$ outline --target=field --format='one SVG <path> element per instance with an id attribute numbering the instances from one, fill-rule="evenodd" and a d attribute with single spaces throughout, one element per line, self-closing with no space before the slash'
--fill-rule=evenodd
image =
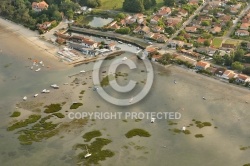
<path id="1" fill-rule="evenodd" d="M 212 44 L 215 48 L 219 48 L 221 45 L 223 39 L 221 38 L 214 38 Z"/>
<path id="2" fill-rule="evenodd" d="M 225 41 L 225 43 L 230 44 L 239 45 L 241 41 L 237 40 L 229 39 Z"/>
<path id="3" fill-rule="evenodd" d="M 107 9 L 112 10 L 122 10 L 122 7 L 124 0 L 101 0 L 101 7 L 97 8 L 100 9 L 102 9 L 109 10 Z M 156 6 L 158 7 L 163 6 L 163 0 L 156 0 L 157 4 Z"/>

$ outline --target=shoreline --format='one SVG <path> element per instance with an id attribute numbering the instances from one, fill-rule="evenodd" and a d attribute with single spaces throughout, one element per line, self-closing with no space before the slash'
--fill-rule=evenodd
<path id="1" fill-rule="evenodd" d="M 22 53 L 21 57 L 26 57 L 29 59 L 33 59 L 33 60 L 37 59 L 47 62 L 45 63 L 50 65 L 48 66 L 53 66 L 53 68 L 66 68 L 71 66 L 64 63 L 58 61 L 60 60 L 56 55 L 59 48 L 51 43 L 44 41 L 40 38 L 40 36 L 36 31 L 32 31 L 28 29 L 9 20 L 5 20 L 4 18 L 0 17 L 0 29 L 2 33 L 1 32 L 0 41 L 0 45 L 1 53 L 9 55 L 19 56 L 20 53 Z"/>

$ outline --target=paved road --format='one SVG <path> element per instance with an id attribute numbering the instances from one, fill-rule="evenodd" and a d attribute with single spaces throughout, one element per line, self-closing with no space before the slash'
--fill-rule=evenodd
<path id="1" fill-rule="evenodd" d="M 247 3 L 249 4 L 245 7 L 246 8 L 242 10 L 241 13 L 240 13 L 232 26 L 224 37 L 227 38 L 229 38 L 231 34 L 237 25 L 237 24 L 242 18 L 250 8 L 250 3 Z"/>
<path id="2" fill-rule="evenodd" d="M 193 14 L 194 15 L 192 15 L 187 19 L 189 20 L 186 20 L 183 24 L 179 29 L 180 30 L 178 30 L 171 36 L 172 37 L 168 39 L 171 40 L 177 36 L 181 30 L 183 30 L 186 26 L 187 25 L 190 23 L 191 23 L 191 22 L 197 14 L 199 14 L 200 11 L 206 6 L 207 2 L 206 2 L 201 6 L 199 6 Z"/>

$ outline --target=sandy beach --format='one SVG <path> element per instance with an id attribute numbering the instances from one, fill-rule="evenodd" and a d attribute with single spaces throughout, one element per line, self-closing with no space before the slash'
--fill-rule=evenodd
<path id="1" fill-rule="evenodd" d="M 36 60 L 45 62 L 50 68 L 67 68 L 67 65 L 61 62 L 59 62 L 59 59 L 54 55 L 56 55 L 59 48 L 51 43 L 44 41 L 40 38 L 40 36 L 37 31 L 32 31 L 22 26 L 0 17 L 0 51 L 1 49 L 0 55 L 2 54 L 15 56 L 21 58 Z"/>

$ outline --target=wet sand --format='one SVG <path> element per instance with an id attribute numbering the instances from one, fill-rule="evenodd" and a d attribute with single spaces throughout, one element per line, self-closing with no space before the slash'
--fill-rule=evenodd
<path id="1" fill-rule="evenodd" d="M 0 51 L 1 49 L 0 55 L 3 54 L 13 56 L 20 59 L 20 58 L 29 60 L 33 61 L 34 60 L 43 61 L 46 65 L 46 67 L 48 67 L 56 69 L 68 68 L 69 66 L 61 62 L 59 62 L 59 60 L 55 55 L 57 54 L 58 48 L 52 44 L 49 43 L 40 39 L 39 38 L 40 35 L 36 31 L 32 31 L 14 23 L 9 21 L 2 18 L 0 18 Z"/>
<path id="2" fill-rule="evenodd" d="M 5 166 L 20 165 L 35 165 L 39 166 L 50 165 L 75 165 L 77 154 L 82 151 L 71 150 L 73 146 L 78 143 L 84 143 L 82 136 L 86 132 L 94 130 L 100 130 L 105 138 L 111 139 L 112 143 L 104 147 L 104 149 L 109 149 L 115 152 L 115 156 L 99 163 L 106 166 L 117 165 L 121 166 L 134 165 L 138 166 L 147 165 L 160 165 L 164 166 L 167 163 L 172 166 L 189 165 L 203 165 L 210 166 L 225 165 L 232 166 L 250 163 L 249 156 L 250 150 L 243 151 L 239 150 L 240 146 L 250 146 L 249 141 L 249 122 L 250 114 L 249 103 L 244 102 L 250 99 L 250 94 L 248 89 L 241 88 L 212 79 L 181 68 L 173 66 L 165 68 L 158 65 L 154 65 L 155 73 L 154 83 L 149 94 L 140 102 L 128 107 L 119 107 L 108 103 L 104 100 L 93 90 L 92 75 L 91 70 L 94 63 L 91 63 L 75 68 L 76 74 L 83 69 L 88 72 L 69 79 L 63 72 L 59 76 L 57 72 L 54 77 L 66 77 L 63 82 L 58 83 L 61 89 L 55 90 L 48 87 L 50 82 L 55 81 L 53 77 L 49 77 L 49 82 L 45 81 L 39 86 L 40 90 L 32 85 L 32 88 L 25 92 L 28 97 L 28 102 L 42 103 L 46 105 L 53 103 L 67 102 L 60 112 L 67 116 L 62 119 L 53 118 L 52 122 L 66 122 L 70 121 L 67 114 L 73 110 L 68 109 L 73 102 L 82 102 L 83 106 L 73 112 L 103 112 L 107 111 L 112 112 L 124 111 L 135 112 L 164 112 L 179 111 L 182 115 L 182 119 L 176 120 L 177 126 L 169 126 L 166 120 L 157 120 L 152 124 L 147 119 L 137 122 L 134 120 L 129 120 L 125 122 L 121 120 L 100 120 L 90 121 L 87 125 L 80 127 L 73 127 L 71 131 L 62 131 L 57 135 L 41 142 L 34 143 L 29 146 L 20 145 L 15 132 L 6 132 L 6 127 L 12 123 L 15 118 L 8 118 L 7 114 L 14 111 L 15 105 L 13 105 L 13 110 L 2 110 L 6 118 L 2 122 L 9 122 L 0 129 L 5 131 L 4 136 L 4 141 L 1 142 L 0 155 L 1 164 Z M 45 54 L 43 49 L 36 46 L 25 40 L 14 32 L 1 28 L 0 31 L 0 46 L 4 53 L 20 60 L 30 62 L 29 58 L 43 60 L 46 66 L 48 63 L 52 69 L 68 69 L 63 63 L 59 62 L 52 56 Z M 211 122 L 213 126 L 200 129 L 194 126 L 187 127 L 191 131 L 191 135 L 178 134 L 174 134 L 167 129 L 173 128 L 180 128 L 193 123 L 192 119 Z M 147 130 L 152 136 L 148 138 L 143 138 L 135 137 L 128 140 L 124 134 L 133 128 L 141 128 Z M 141 71 L 142 66 L 135 72 L 129 71 L 127 67 L 120 69 L 129 74 L 128 81 L 130 77 L 138 81 L 142 87 L 145 76 Z M 19 120 L 24 118 L 29 115 L 31 110 L 21 109 L 22 116 L 15 119 Z M 47 88 L 51 90 L 51 94 L 40 94 L 41 87 Z M 109 87 L 104 88 L 113 95 L 118 95 Z M 198 139 L 194 137 L 195 134 L 202 134 L 206 137 Z M 79 84 L 71 83 L 75 78 L 81 79 Z M 140 64 L 136 57 L 132 57 L 133 61 Z M 38 98 L 33 98 L 34 93 L 39 93 Z M 15 101 L 18 103 L 22 101 L 22 96 Z M 6 74 L 14 73 L 17 71 L 6 71 Z M 86 90 L 83 95 L 80 94 L 81 90 Z M 110 59 L 105 66 L 112 62 Z M 70 85 L 63 85 L 64 81 Z M 173 84 L 175 79 L 178 84 Z M 39 77 L 43 77 L 42 72 Z M 4 75 L 1 79 L 6 79 Z M 205 96 L 206 100 L 201 99 Z M 85 85 L 81 84 L 86 81 Z M 2 91 L 6 93 L 10 91 Z M 81 100 L 78 96 L 82 96 Z M 39 76 L 32 76 L 35 78 Z"/>

